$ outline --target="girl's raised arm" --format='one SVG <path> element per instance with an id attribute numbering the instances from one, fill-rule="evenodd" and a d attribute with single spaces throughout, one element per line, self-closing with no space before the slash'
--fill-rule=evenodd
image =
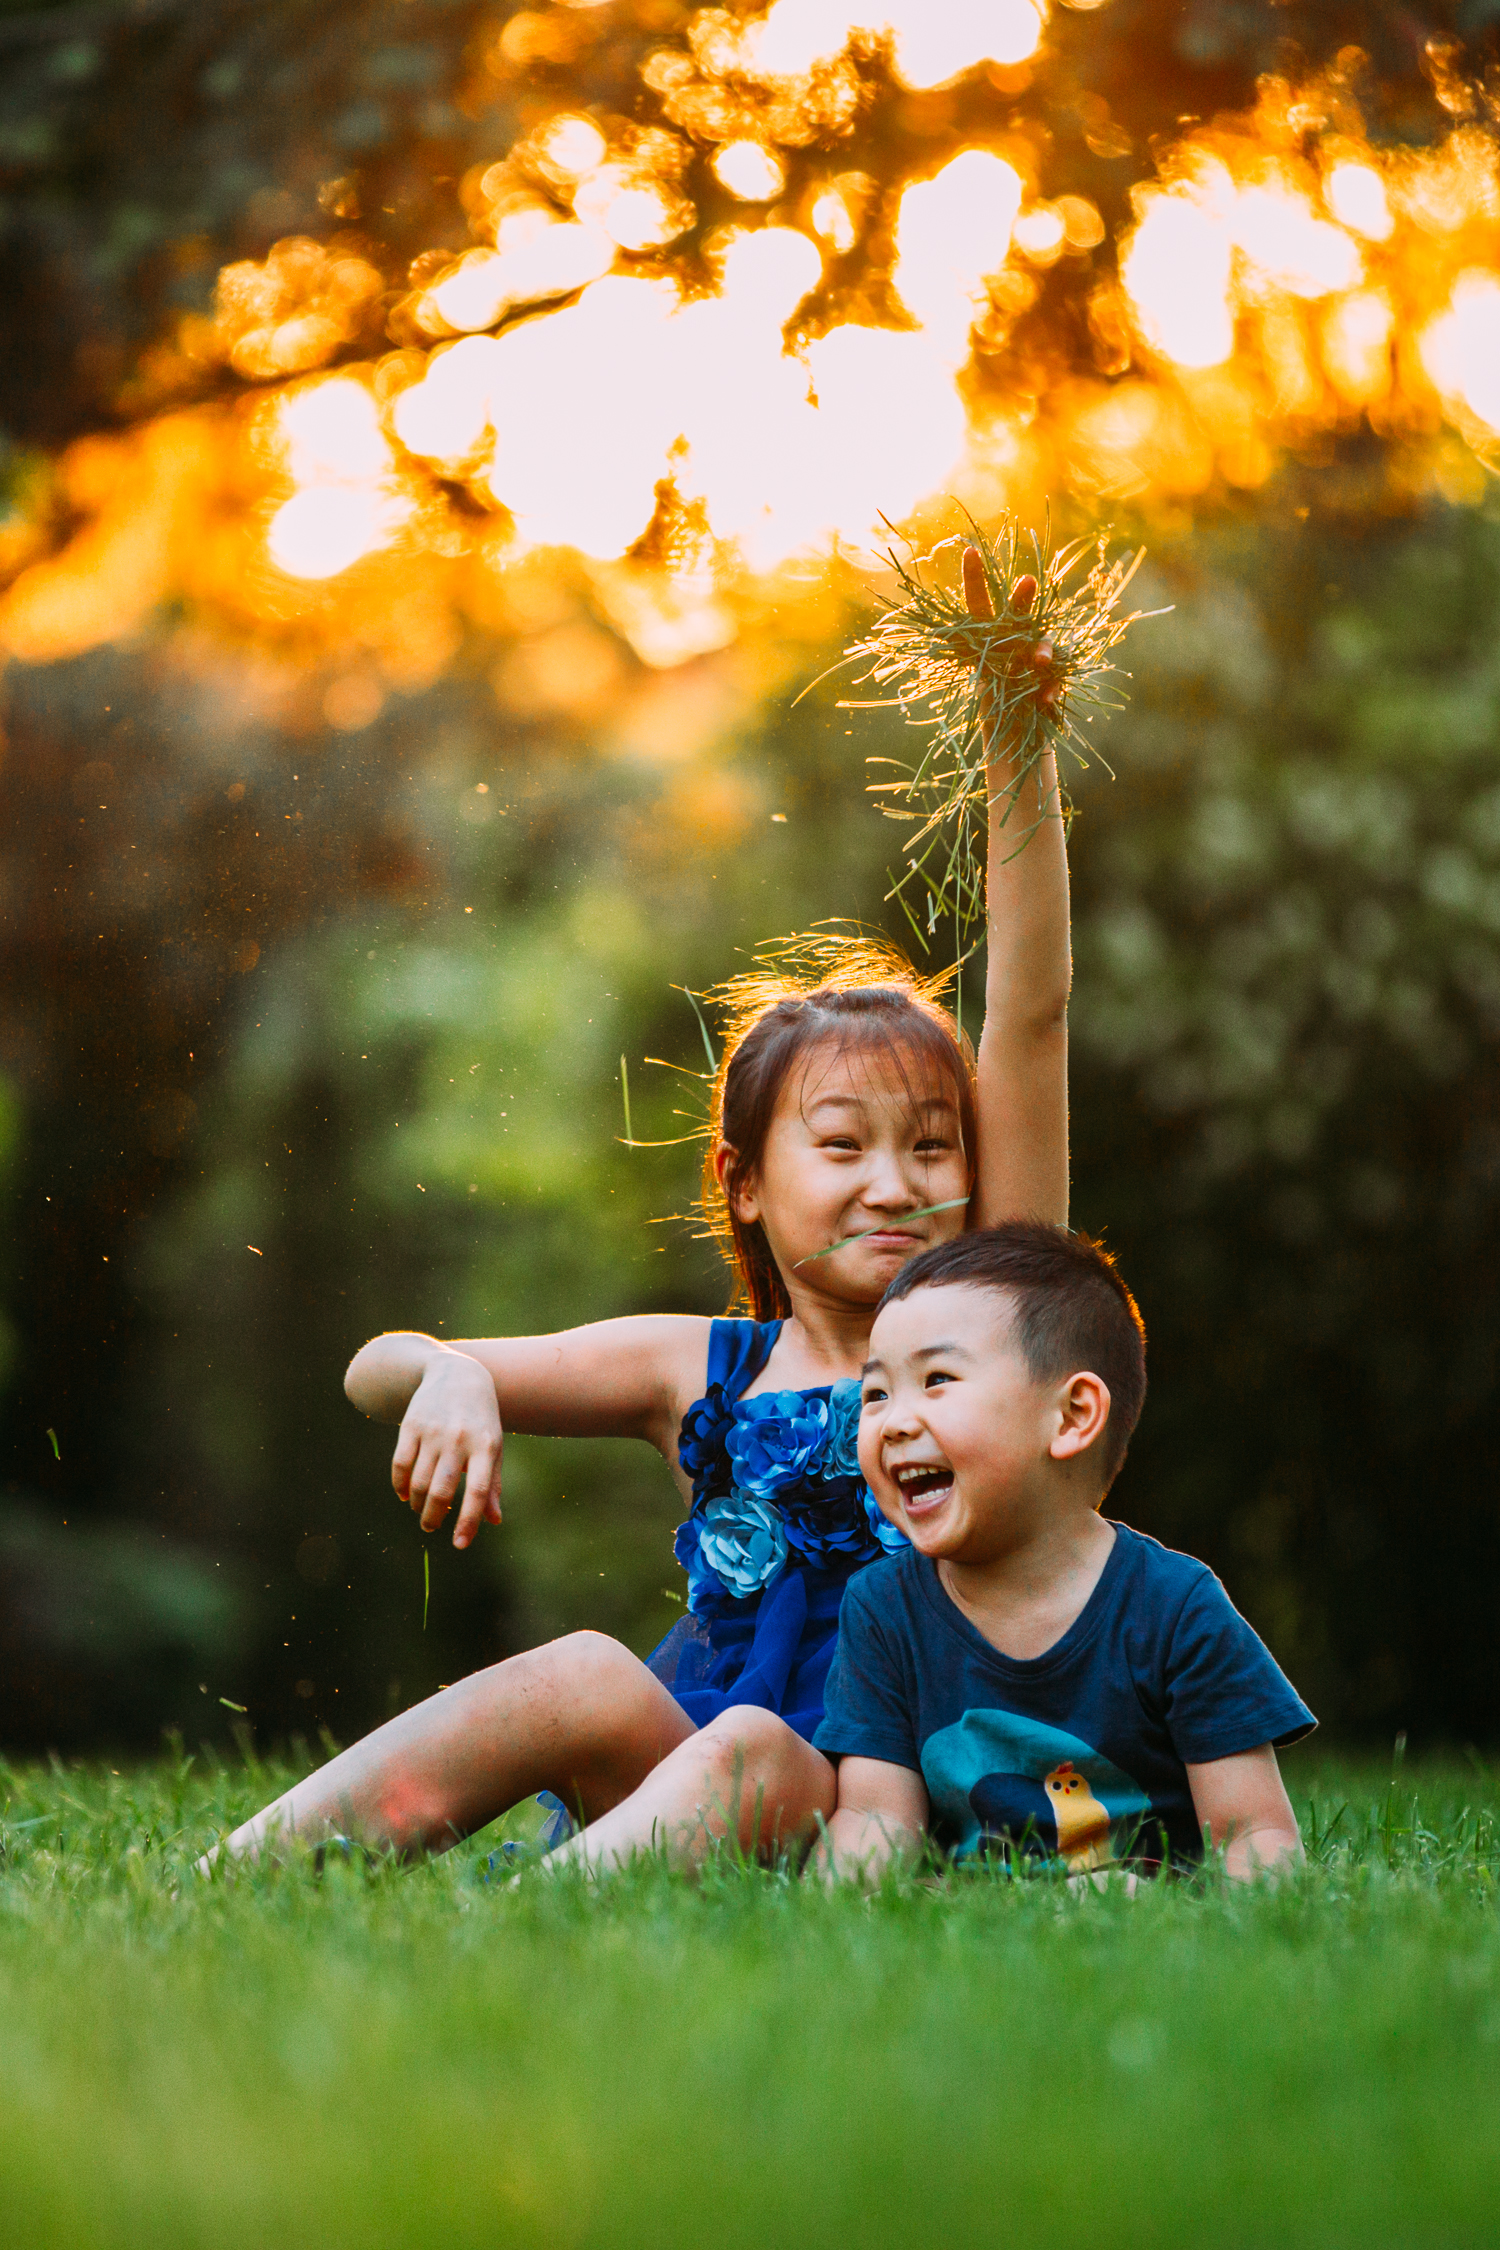
<path id="1" fill-rule="evenodd" d="M 351 1402 L 373 1418 L 402 1425 L 392 1465 L 392 1485 L 420 1515 L 424 1531 L 439 1528 L 464 1482 L 464 1500 L 453 1540 L 467 1547 L 483 1521 L 498 1523 L 504 1427 L 528 1434 L 633 1436 L 654 1444 L 673 1465 L 675 1430 L 685 1402 L 702 1383 L 709 1323 L 699 1317 L 642 1315 L 600 1322 L 546 1336 L 443 1341 L 407 1331 L 380 1335 L 362 1348 L 346 1371 L 345 1388 Z"/>
<path id="2" fill-rule="evenodd" d="M 1007 743 L 991 738 L 987 767 L 990 814 L 987 890 L 987 961 L 985 1018 L 977 1058 L 979 1132 L 972 1223 L 983 1227 L 1027 1215 L 1065 1226 L 1068 1220 L 1067 1009 L 1071 980 L 1069 881 L 1055 758 L 1048 749 L 1014 799 Z M 979 555 L 970 548 L 963 559 L 964 590 L 970 613 L 979 618 L 994 614 Z"/>

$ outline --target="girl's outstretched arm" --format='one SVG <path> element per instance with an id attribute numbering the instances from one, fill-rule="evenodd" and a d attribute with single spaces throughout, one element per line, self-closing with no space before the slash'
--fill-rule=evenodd
<path id="1" fill-rule="evenodd" d="M 344 1384 L 351 1402 L 375 1419 L 401 1424 L 392 1470 L 393 1485 L 431 1532 L 443 1523 L 463 1482 L 464 1498 L 453 1540 L 464 1548 L 485 1520 L 498 1523 L 504 1427 L 528 1434 L 633 1436 L 652 1442 L 675 1467 L 675 1434 L 682 1410 L 701 1385 L 709 1322 L 693 1316 L 633 1316 L 537 1337 L 441 1340 L 404 1331 L 376 1337 L 354 1357 Z"/>
<path id="2" fill-rule="evenodd" d="M 987 769 L 990 816 L 987 894 L 987 961 L 985 1018 L 977 1058 L 979 1142 L 971 1223 L 983 1227 L 1018 1217 L 1035 1217 L 1065 1226 L 1068 1220 L 1067 1009 L 1071 980 L 1069 880 L 1055 756 L 1048 750 L 1012 802 L 1013 776 L 1005 740 L 991 736 Z M 977 618 L 994 615 L 979 556 L 972 548 L 964 556 L 964 590 L 969 609 Z"/>

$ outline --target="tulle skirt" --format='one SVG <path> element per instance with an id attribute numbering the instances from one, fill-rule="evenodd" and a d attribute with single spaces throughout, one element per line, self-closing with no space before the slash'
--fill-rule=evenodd
<path id="1" fill-rule="evenodd" d="M 825 1684 L 835 1648 L 841 1600 L 850 1575 L 848 1571 L 820 1571 L 792 1563 L 766 1591 L 747 1601 L 727 1601 L 723 1610 L 707 1616 L 684 1616 L 645 1661 L 699 1728 L 733 1706 L 749 1705 L 777 1712 L 798 1735 L 810 1740 L 823 1715 Z"/>

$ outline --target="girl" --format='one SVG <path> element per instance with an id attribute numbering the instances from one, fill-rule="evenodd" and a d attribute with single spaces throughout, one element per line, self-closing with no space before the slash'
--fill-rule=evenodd
<path id="1" fill-rule="evenodd" d="M 660 1838 L 686 1857 L 728 1830 L 747 1851 L 796 1847 L 832 1812 L 835 1772 L 812 1746 L 845 1583 L 897 1535 L 866 1503 L 854 1453 L 859 1378 L 875 1304 L 904 1260 L 964 1227 L 1026 1215 L 1067 1222 L 1066 1012 L 1070 973 L 1067 867 L 1052 754 L 1036 770 L 1037 803 L 990 833 L 986 1015 L 976 1063 L 936 994 L 946 979 L 920 980 L 892 947 L 852 946 L 819 985 L 760 975 L 726 987 L 735 1010 L 713 1094 L 704 1207 L 731 1256 L 750 1319 L 628 1316 L 549 1336 L 447 1342 L 401 1332 L 375 1338 L 351 1362 L 345 1390 L 366 1413 L 401 1425 L 392 1478 L 430 1533 L 443 1523 L 464 1483 L 454 1544 L 467 1547 L 484 1521 L 498 1523 L 503 1433 L 637 1435 L 661 1451 L 692 1509 L 675 1542 L 689 1573 L 690 1613 L 646 1663 L 606 1636 L 582 1631 L 483 1670 L 409 1710 L 338 1756 L 234 1832 L 226 1849 L 242 1854 L 279 1829 L 315 1842 L 337 1831 L 406 1853 L 442 1850 L 532 1793 L 553 1792 L 588 1824 L 574 1849 L 590 1859 L 616 1858 Z M 963 577 L 971 613 L 992 615 L 977 554 L 968 552 Z M 1003 803 L 1012 779 L 1003 744 L 989 743 L 990 804 Z M 1034 814 L 1044 818 L 1024 851 L 1013 848 Z"/>

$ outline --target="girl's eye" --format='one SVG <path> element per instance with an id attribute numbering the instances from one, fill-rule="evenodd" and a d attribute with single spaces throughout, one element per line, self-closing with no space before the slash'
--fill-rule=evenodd
<path id="1" fill-rule="evenodd" d="M 930 1135 L 922 1138 L 916 1145 L 916 1152 L 925 1154 L 946 1153 L 952 1145 L 948 1140 L 940 1136 Z"/>
<path id="2" fill-rule="evenodd" d="M 863 1408 L 883 1401 L 887 1395 L 884 1391 L 876 1387 L 866 1389 L 862 1396 L 861 1404 Z"/>
<path id="3" fill-rule="evenodd" d="M 951 1374 L 935 1369 L 926 1374 L 925 1387 L 930 1388 L 936 1385 L 946 1385 L 955 1379 Z"/>
<path id="4" fill-rule="evenodd" d="M 842 1151 L 852 1151 L 857 1152 L 858 1144 L 853 1138 L 845 1136 L 827 1138 L 821 1145 L 826 1148 Z"/>

